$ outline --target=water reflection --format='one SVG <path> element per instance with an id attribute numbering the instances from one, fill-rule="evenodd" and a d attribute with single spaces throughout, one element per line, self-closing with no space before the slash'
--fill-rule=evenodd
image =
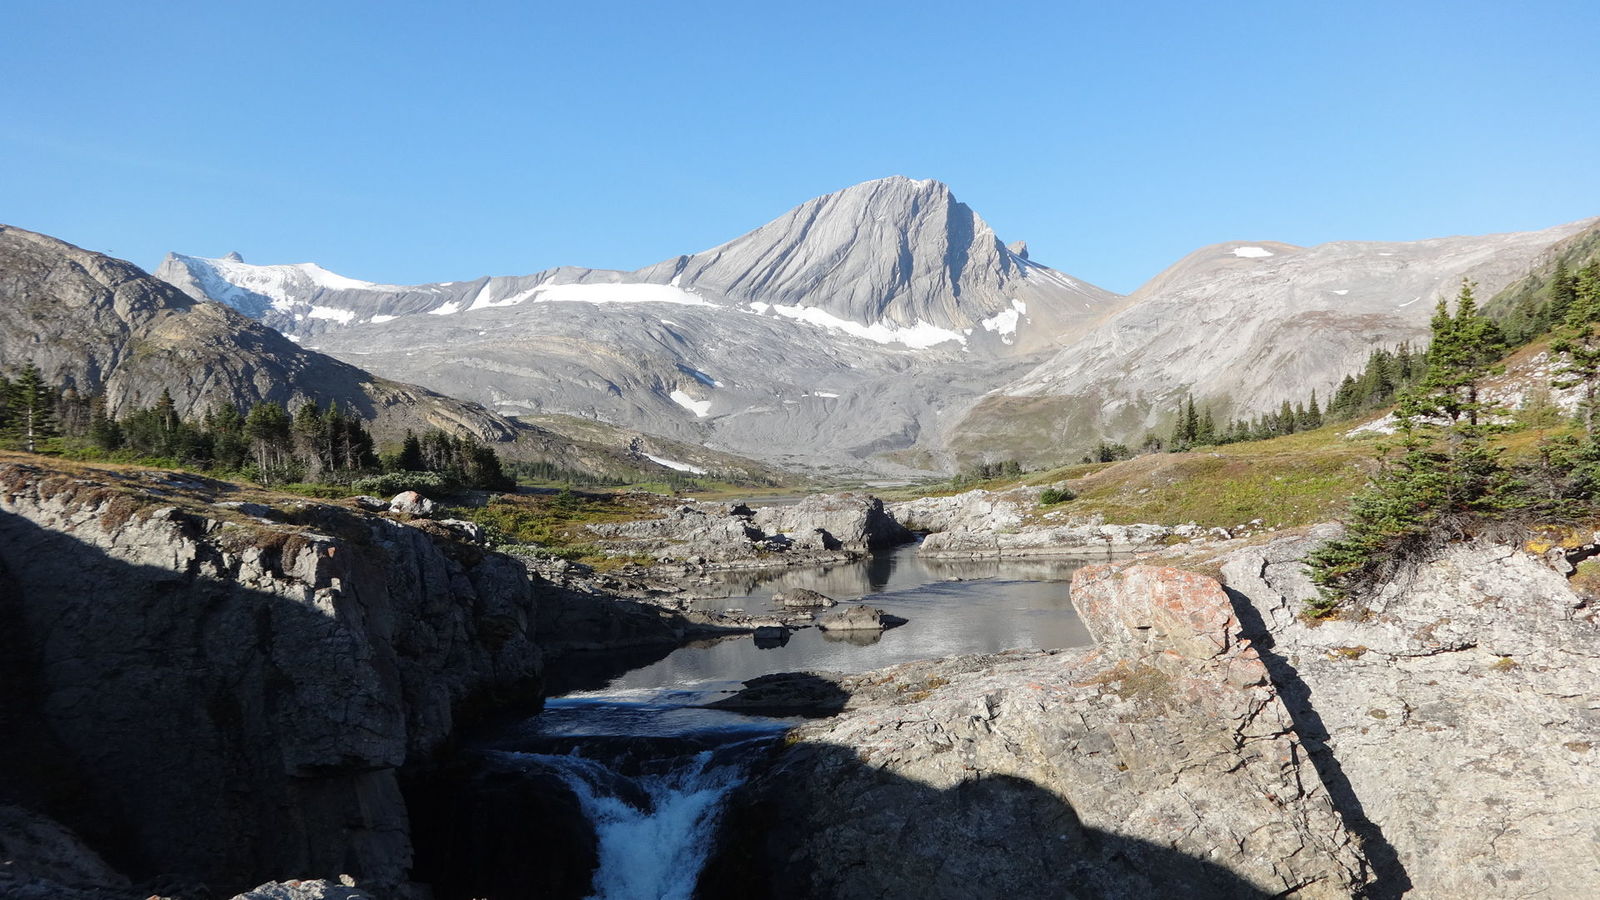
<path id="1" fill-rule="evenodd" d="M 707 608 L 740 608 L 753 613 L 775 611 L 772 594 L 801 587 L 819 591 L 844 603 L 861 601 L 907 619 L 908 624 L 883 632 L 828 633 L 812 628 L 793 633 L 786 641 L 755 641 L 751 636 L 687 646 L 658 661 L 615 678 L 607 691 L 672 687 L 712 681 L 740 681 L 775 672 L 817 670 L 849 672 L 866 670 L 913 660 L 1021 648 L 1083 647 L 1091 642 L 1071 605 L 1066 584 L 1081 561 L 927 560 L 918 557 L 912 545 L 855 563 L 810 569 L 725 574 L 701 585 L 715 597 L 702 601 Z"/>
<path id="2" fill-rule="evenodd" d="M 1053 582 L 1069 581 L 1073 571 L 1085 564 L 1081 561 L 1057 559 L 1023 560 L 980 559 L 925 559 L 916 555 L 914 544 L 876 554 L 862 561 L 811 568 L 759 570 L 708 574 L 695 588 L 702 597 L 696 604 L 700 608 L 721 610 L 739 608 L 754 612 L 769 609 L 772 595 L 797 588 L 809 588 L 846 603 L 872 594 L 895 591 L 936 582 L 998 580 Z"/>

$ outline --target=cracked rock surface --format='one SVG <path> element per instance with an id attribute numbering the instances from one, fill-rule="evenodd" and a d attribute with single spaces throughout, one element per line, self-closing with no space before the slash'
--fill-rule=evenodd
<path id="1" fill-rule="evenodd" d="M 1263 655 L 1324 775 L 1353 814 L 1352 826 L 1363 832 L 1379 873 L 1374 895 L 1435 897 L 1589 897 L 1600 880 L 1600 633 L 1592 606 L 1575 593 L 1565 577 L 1536 556 L 1499 546 L 1456 545 L 1365 601 L 1364 610 L 1346 619 L 1309 625 L 1296 616 L 1314 592 L 1299 560 L 1331 531 L 1303 540 L 1286 540 L 1236 554 L 1221 570 L 1247 629 Z"/>

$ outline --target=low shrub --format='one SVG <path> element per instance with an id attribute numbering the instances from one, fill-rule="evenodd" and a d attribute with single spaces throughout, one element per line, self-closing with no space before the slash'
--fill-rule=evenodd
<path id="1" fill-rule="evenodd" d="M 358 493 L 389 497 L 409 490 L 413 490 L 431 499 L 437 499 L 454 491 L 457 486 L 454 481 L 438 473 L 406 471 L 391 473 L 360 479 L 351 484 L 351 489 Z"/>
<path id="2" fill-rule="evenodd" d="M 1045 506 L 1054 505 L 1076 499 L 1076 494 L 1069 489 L 1063 488 L 1047 488 L 1041 492 L 1039 499 L 1040 505 Z"/>

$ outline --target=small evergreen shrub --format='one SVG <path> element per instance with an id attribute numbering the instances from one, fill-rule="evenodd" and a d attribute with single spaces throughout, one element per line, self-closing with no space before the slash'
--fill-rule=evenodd
<path id="1" fill-rule="evenodd" d="M 350 487 L 358 493 L 388 498 L 409 490 L 413 490 L 431 499 L 438 499 L 454 490 L 456 486 L 452 480 L 438 473 L 402 471 L 383 474 L 357 480 Z"/>
<path id="2" fill-rule="evenodd" d="M 1039 502 L 1041 506 L 1050 506 L 1076 499 L 1076 494 L 1069 489 L 1063 488 L 1047 488 L 1040 493 Z"/>

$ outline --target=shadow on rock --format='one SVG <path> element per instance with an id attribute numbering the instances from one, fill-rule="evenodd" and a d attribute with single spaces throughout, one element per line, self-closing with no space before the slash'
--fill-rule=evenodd
<path id="1" fill-rule="evenodd" d="M 1363 852 L 1371 865 L 1375 879 L 1366 889 L 1366 895 L 1374 900 L 1390 900 L 1401 897 L 1413 887 L 1394 847 L 1384 835 L 1378 824 L 1369 819 L 1362 803 L 1340 762 L 1328 745 L 1329 732 L 1312 701 L 1311 689 L 1288 659 L 1273 650 L 1274 640 L 1261 615 L 1248 597 L 1231 588 L 1224 588 L 1241 627 L 1241 634 L 1252 642 L 1294 724 L 1295 729 L 1320 780 L 1346 827 L 1361 838 Z"/>
<path id="2" fill-rule="evenodd" d="M 790 779 L 782 762 L 738 791 L 724 814 L 719 845 L 701 875 L 695 896 L 704 900 L 899 900 L 957 900 L 1043 898 L 1263 898 L 1273 897 L 1227 869 L 1156 844 L 1084 826 L 1068 803 L 1027 780 L 1006 776 L 974 778 L 944 790 L 883 772 L 848 748 L 807 745 L 787 752 L 807 755 L 802 769 L 828 773 L 825 782 Z M 854 793 L 842 796 L 834 788 L 851 784 Z"/>

